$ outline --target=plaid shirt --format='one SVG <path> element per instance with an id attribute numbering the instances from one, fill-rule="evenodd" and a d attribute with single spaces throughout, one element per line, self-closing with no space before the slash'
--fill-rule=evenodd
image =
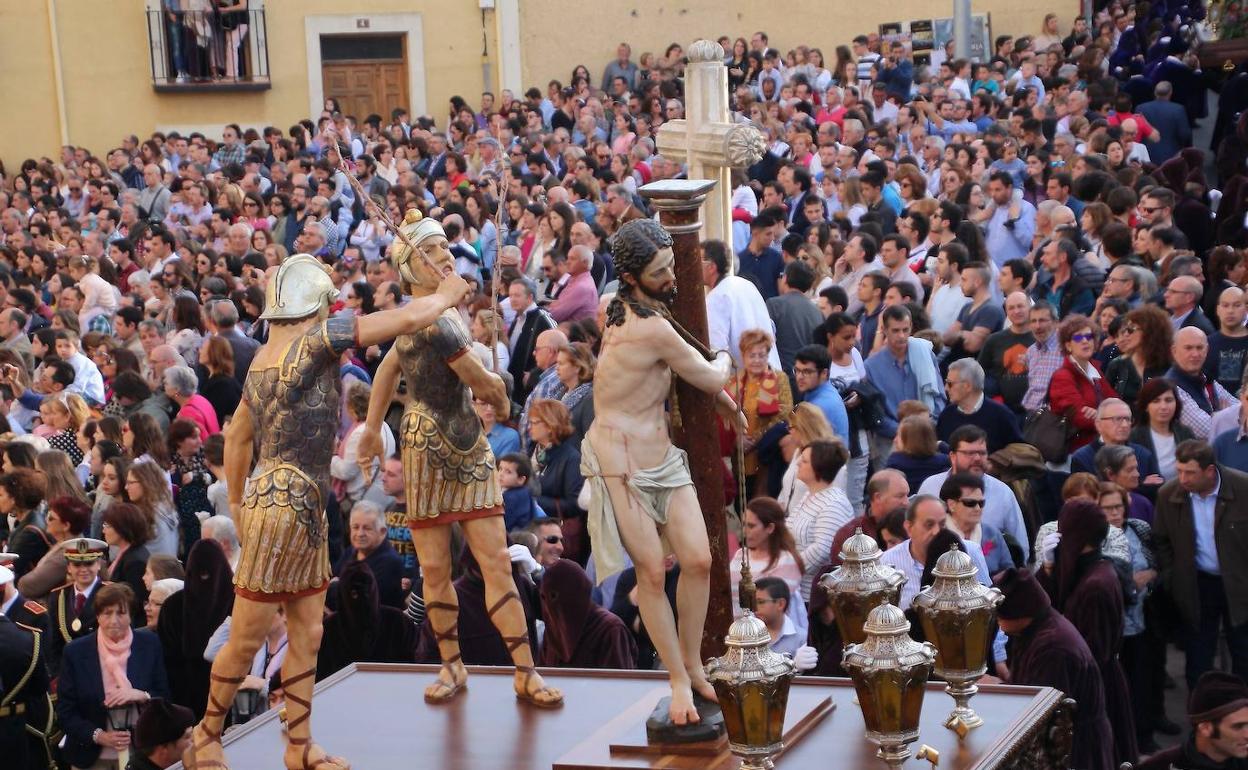
<path id="1" fill-rule="evenodd" d="M 219 147 L 213 156 L 213 159 L 218 166 L 222 168 L 229 164 L 233 163 L 242 164 L 245 158 L 246 152 L 246 148 L 242 143 L 236 144 L 224 144 Z"/>
<path id="2" fill-rule="evenodd" d="M 1035 342 L 1025 352 L 1025 362 L 1028 374 L 1028 389 L 1022 400 L 1023 407 L 1029 411 L 1038 409 L 1047 399 L 1049 383 L 1055 373 L 1062 365 L 1065 355 L 1060 351 L 1056 332 L 1053 332 L 1046 343 Z"/>
<path id="3" fill-rule="evenodd" d="M 1191 430 L 1196 438 L 1211 442 L 1216 436 L 1212 434 L 1213 415 L 1204 411 L 1196 402 L 1182 387 L 1176 388 L 1181 408 L 1180 423 Z M 1220 411 L 1236 405 L 1238 401 L 1218 382 L 1214 380 L 1212 400 L 1215 414 Z"/>

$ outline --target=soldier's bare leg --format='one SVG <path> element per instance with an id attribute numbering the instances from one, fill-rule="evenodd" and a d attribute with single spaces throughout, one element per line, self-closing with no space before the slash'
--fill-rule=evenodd
<path id="1" fill-rule="evenodd" d="M 541 676 L 535 672 L 531 643 L 528 638 L 526 618 L 517 594 L 507 547 L 506 533 L 501 515 L 463 522 L 462 526 L 468 546 L 480 566 L 485 584 L 485 602 L 491 618 L 507 646 L 516 667 L 514 687 L 518 695 L 541 706 L 553 706 L 562 702 L 562 694 L 558 689 L 546 686 Z"/>
<path id="2" fill-rule="evenodd" d="M 424 690 L 425 700 L 432 702 L 445 702 L 466 686 L 467 672 L 461 661 L 458 639 L 458 600 L 451 581 L 451 528 L 449 524 L 432 527 L 410 529 L 423 580 L 423 594 L 428 619 L 439 649 L 442 665 L 436 681 Z"/>
<path id="3" fill-rule="evenodd" d="M 192 770 L 203 765 L 211 768 L 227 767 L 221 743 L 224 721 L 233 703 L 237 690 L 251 668 L 253 660 L 267 633 L 278 607 L 277 603 L 258 602 L 236 595 L 233 608 L 230 639 L 218 654 L 212 665 L 208 705 L 204 717 L 192 732 L 191 744 L 183 754 L 183 764 L 188 770 Z"/>
<path id="4" fill-rule="evenodd" d="M 288 770 L 348 770 L 349 764 L 344 758 L 331 756 L 311 740 L 311 705 L 317 660 L 323 629 L 323 619 L 326 591 L 319 592 L 286 602 L 285 606 L 288 628 L 288 647 L 282 670 L 283 689 L 285 694 L 287 718 L 287 748 L 285 754 L 285 763 Z"/>

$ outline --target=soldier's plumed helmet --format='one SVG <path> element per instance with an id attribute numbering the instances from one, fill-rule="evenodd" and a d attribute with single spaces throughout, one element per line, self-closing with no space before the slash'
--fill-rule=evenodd
<path id="1" fill-rule="evenodd" d="M 277 269 L 276 273 L 271 277 L 266 290 L 266 307 L 260 319 L 275 321 L 294 321 L 327 311 L 330 304 L 336 300 L 339 294 L 331 279 L 328 266 L 312 255 L 302 253 L 288 257 Z"/>

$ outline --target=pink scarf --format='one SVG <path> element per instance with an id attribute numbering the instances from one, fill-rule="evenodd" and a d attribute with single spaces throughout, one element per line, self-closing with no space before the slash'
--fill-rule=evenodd
<path id="1" fill-rule="evenodd" d="M 132 688 L 127 675 L 127 665 L 133 639 L 133 630 L 128 628 L 125 637 L 116 643 L 109 640 L 103 631 L 97 631 L 97 648 L 100 661 L 105 694 L 105 699 L 122 690 Z"/>

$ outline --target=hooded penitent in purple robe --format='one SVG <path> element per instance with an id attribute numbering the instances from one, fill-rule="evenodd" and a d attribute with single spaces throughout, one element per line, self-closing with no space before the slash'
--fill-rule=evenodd
<path id="1" fill-rule="evenodd" d="M 1008 569 L 996 582 L 1006 597 L 997 611 L 1002 620 L 1031 619 L 1030 624 L 1019 633 L 1011 634 L 1007 647 L 1011 684 L 1054 687 L 1076 701 L 1077 707 L 1074 714 L 1072 751 L 1069 766 L 1078 770 L 1112 770 L 1118 766 L 1114 761 L 1114 745 L 1105 738 L 1111 734 L 1111 726 L 1106 714 L 1100 673 L 1092 654 L 1083 638 L 1067 619 L 1052 609 L 1048 596 L 1029 570 Z"/>
<path id="2" fill-rule="evenodd" d="M 1122 586 L 1115 567 L 1100 554 L 1100 546 L 1108 532 L 1107 517 L 1097 504 L 1087 500 L 1075 499 L 1066 503 L 1059 514 L 1058 530 L 1062 537 L 1056 557 L 1052 580 L 1045 580 L 1054 608 L 1064 615 L 1083 637 L 1097 664 L 1101 676 L 1107 714 L 1113 730 L 1113 741 L 1116 763 L 1135 762 L 1138 756 L 1131 698 L 1118 657 L 1122 645 L 1124 604 Z"/>
<path id="3" fill-rule="evenodd" d="M 596 605 L 591 598 L 592 584 L 585 572 L 576 562 L 562 559 L 545 570 L 540 587 L 542 615 L 546 625 L 540 662 L 542 666 L 589 668 L 629 669 L 634 667 L 637 656 L 636 640 L 619 617 Z"/>

